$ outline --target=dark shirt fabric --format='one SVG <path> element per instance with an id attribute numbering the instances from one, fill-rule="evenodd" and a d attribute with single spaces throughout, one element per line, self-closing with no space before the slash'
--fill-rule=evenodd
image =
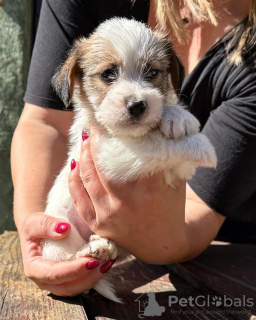
<path id="1" fill-rule="evenodd" d="M 227 62 L 225 50 L 225 43 L 229 38 L 225 36 L 205 54 L 193 71 L 185 80 L 182 87 L 180 96 L 183 103 L 188 106 L 191 112 L 200 120 L 202 131 L 210 140 L 214 146 L 218 157 L 217 169 L 199 168 L 196 174 L 189 183 L 193 190 L 212 208 L 228 218 L 219 234 L 219 239 L 247 242 L 249 238 L 256 242 L 256 118 L 256 52 L 251 52 L 244 57 L 244 61 L 241 65 L 236 66 Z M 107 2 L 103 0 L 71 0 L 67 1 L 43 0 L 40 19 L 29 73 L 27 89 L 24 100 L 29 103 L 49 108 L 64 110 L 64 105 L 54 92 L 51 86 L 51 79 L 56 68 L 65 60 L 68 50 L 75 39 L 81 36 L 87 37 L 101 22 L 114 16 L 133 18 L 146 23 L 149 9 L 149 1 L 143 0 L 137 0 L 132 7 L 130 0 L 111 0 Z M 225 239 L 225 234 L 230 236 Z"/>
<path id="2" fill-rule="evenodd" d="M 256 112 L 256 74 L 255 70 L 256 60 L 256 53 L 253 52 L 244 57 L 245 61 L 238 67 L 227 62 L 225 55 L 225 43 L 221 41 L 207 52 L 189 76 L 185 79 L 181 92 L 181 96 L 184 103 L 189 106 L 190 111 L 200 120 L 202 131 L 210 140 L 214 146 L 217 154 L 218 163 L 216 169 L 198 168 L 196 174 L 189 183 L 191 187 L 209 206 L 228 218 L 220 231 L 218 238 L 222 240 L 229 240 L 241 242 L 256 242 Z"/>

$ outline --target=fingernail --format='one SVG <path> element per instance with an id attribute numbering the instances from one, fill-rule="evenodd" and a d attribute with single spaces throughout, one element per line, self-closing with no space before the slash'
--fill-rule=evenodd
<path id="1" fill-rule="evenodd" d="M 63 223 L 58 223 L 56 227 L 55 226 L 55 231 L 58 233 L 62 233 L 66 231 L 69 227 L 69 224 L 67 223 L 61 222 Z"/>
<path id="2" fill-rule="evenodd" d="M 85 266 L 87 270 L 91 270 L 97 267 L 98 265 L 99 267 L 100 262 L 96 260 L 92 261 L 90 261 L 85 265 L 87 266 Z"/>
<path id="3" fill-rule="evenodd" d="M 110 260 L 103 264 L 100 269 L 101 273 L 106 273 L 108 270 L 109 272 L 109 270 L 115 262 L 116 260 L 115 258 L 114 260 Z"/>
<path id="4" fill-rule="evenodd" d="M 73 158 L 71 161 L 71 170 L 74 170 L 76 166 L 76 162 Z"/>
<path id="5" fill-rule="evenodd" d="M 82 132 L 82 141 L 83 141 L 87 140 L 89 136 L 88 133 L 88 131 L 87 133 L 84 129 Z"/>

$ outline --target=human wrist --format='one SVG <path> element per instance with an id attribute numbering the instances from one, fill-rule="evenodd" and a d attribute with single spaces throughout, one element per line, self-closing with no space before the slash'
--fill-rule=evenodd
<path id="1" fill-rule="evenodd" d="M 43 214 L 44 209 L 40 206 L 29 205 L 31 204 L 27 203 L 28 204 L 21 203 L 24 201 L 15 201 L 14 199 L 14 204 L 13 211 L 15 224 L 19 232 L 23 225 L 31 215 L 38 214 L 36 215 Z M 14 194 L 14 198 L 15 200 L 15 196 Z"/>

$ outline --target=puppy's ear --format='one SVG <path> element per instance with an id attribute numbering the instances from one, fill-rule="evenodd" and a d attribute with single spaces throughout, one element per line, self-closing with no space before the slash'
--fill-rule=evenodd
<path id="1" fill-rule="evenodd" d="M 171 76 L 173 87 L 177 95 L 179 95 L 184 78 L 184 68 L 182 64 L 176 54 L 172 47 L 173 46 L 170 46 L 169 51 L 169 62 L 170 60 L 169 68 L 169 72 Z"/>
<path id="2" fill-rule="evenodd" d="M 158 38 L 161 44 L 161 45 L 166 52 L 168 59 L 168 72 L 170 73 L 173 87 L 178 96 L 184 79 L 184 68 L 182 64 L 174 51 L 170 36 L 165 32 L 161 30 L 155 30 L 154 33 Z"/>
<path id="3" fill-rule="evenodd" d="M 64 63 L 64 64 L 57 68 L 56 72 L 53 77 L 52 80 L 52 84 L 55 90 L 60 97 L 64 103 L 67 108 L 70 104 L 72 99 L 74 89 L 75 81 L 78 80 L 82 81 L 82 72 L 78 64 L 77 57 L 77 49 L 76 44 L 70 51 L 67 59 Z"/>

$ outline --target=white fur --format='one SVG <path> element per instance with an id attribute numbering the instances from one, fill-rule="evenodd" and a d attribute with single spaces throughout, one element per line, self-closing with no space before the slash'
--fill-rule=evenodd
<path id="1" fill-rule="evenodd" d="M 134 66 L 139 65 L 140 61 L 139 57 L 146 56 L 149 61 L 152 55 L 155 59 L 160 59 L 164 51 L 160 50 L 156 51 L 158 40 L 151 29 L 145 27 L 145 25 L 135 20 L 131 20 L 119 18 L 120 19 L 114 19 L 108 20 L 100 25 L 97 30 L 97 35 L 111 42 L 111 44 L 122 60 L 123 69 L 127 72 L 133 70 Z M 135 74 L 131 71 L 128 75 L 130 80 L 134 78 Z"/>
<path id="2" fill-rule="evenodd" d="M 149 87 L 139 81 L 131 82 L 123 80 L 120 84 L 113 85 L 106 96 L 101 105 L 95 113 L 96 120 L 106 128 L 110 134 L 118 137 L 122 136 L 126 137 L 127 135 L 134 137 L 143 136 L 146 134 L 159 123 L 162 117 L 162 113 L 163 97 L 158 89 Z M 147 102 L 147 111 L 143 118 L 143 122 L 131 125 L 129 122 L 127 125 L 127 110 L 125 104 L 124 97 L 128 96 L 132 93 L 137 101 L 144 100 Z"/>
<path id="3" fill-rule="evenodd" d="M 216 156 L 212 146 L 206 137 L 199 132 L 199 123 L 197 119 L 182 107 L 178 105 L 178 101 L 169 79 L 170 89 L 167 94 L 163 94 L 159 88 L 155 88 L 152 84 L 144 81 L 141 74 L 142 68 L 137 64 L 142 58 L 151 60 L 155 57 L 163 57 L 164 51 L 157 42 L 157 38 L 152 31 L 139 22 L 118 18 L 107 21 L 98 27 L 95 33 L 99 38 L 107 39 L 122 61 L 120 68 L 120 75 L 117 81 L 109 86 L 108 92 L 101 103 L 97 106 L 97 93 L 92 93 L 86 88 L 89 80 L 85 77 L 82 82 L 89 102 L 85 103 L 81 98 L 80 87 L 76 85 L 73 100 L 75 107 L 75 118 L 70 131 L 70 148 L 67 163 L 56 180 L 49 194 L 45 213 L 54 216 L 65 219 L 71 223 L 71 231 L 68 237 L 58 241 L 46 240 L 43 249 L 43 257 L 55 261 L 71 260 L 84 255 L 89 254 L 103 260 L 116 258 L 118 253 L 114 243 L 106 239 L 91 235 L 91 231 L 78 215 L 71 199 L 68 187 L 68 180 L 71 158 L 79 161 L 81 142 L 81 133 L 83 129 L 89 130 L 92 124 L 100 129 L 101 135 L 100 149 L 97 157 L 99 166 L 108 179 L 124 183 L 145 176 L 160 172 L 164 173 L 166 183 L 173 187 L 177 180 L 191 178 L 197 166 L 216 167 Z M 140 121 L 131 121 L 126 106 L 127 99 L 132 96 L 135 102 L 142 100 L 146 102 L 147 108 Z M 115 295 L 112 287 L 107 285 L 104 279 L 94 288 L 102 294 L 115 301 L 121 302 Z M 94 48 L 93 59 L 97 53 Z"/>

